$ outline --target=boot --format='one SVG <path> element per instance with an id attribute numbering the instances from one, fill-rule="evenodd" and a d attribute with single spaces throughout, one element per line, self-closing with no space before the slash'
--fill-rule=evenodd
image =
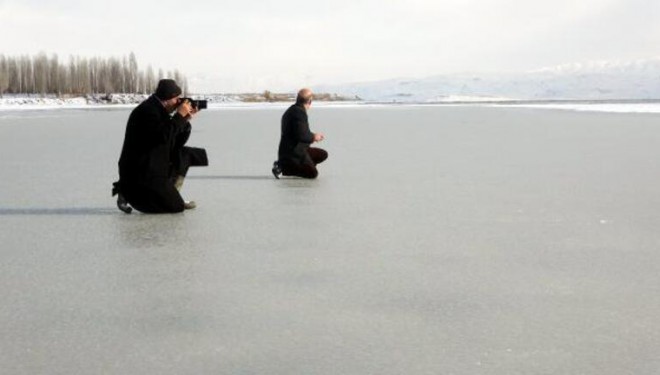
<path id="1" fill-rule="evenodd" d="M 117 203 L 117 207 L 123 212 L 127 214 L 131 214 L 132 210 L 132 209 L 125 198 L 121 193 L 118 193 Z"/>
<path id="2" fill-rule="evenodd" d="M 279 177 L 282 173 L 282 171 L 279 165 L 279 162 L 277 161 L 273 162 L 272 173 L 276 179 L 279 179 Z"/>
<path id="3" fill-rule="evenodd" d="M 112 196 L 118 195 L 117 196 L 117 207 L 123 212 L 129 215 L 132 211 L 132 207 L 129 206 L 129 204 L 121 192 L 119 182 L 114 182 L 113 185 L 112 192 Z"/>

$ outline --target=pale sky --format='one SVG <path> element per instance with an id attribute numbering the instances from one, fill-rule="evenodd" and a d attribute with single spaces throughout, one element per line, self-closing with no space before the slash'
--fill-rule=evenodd
<path id="1" fill-rule="evenodd" d="M 336 0 L 332 1 L 294 0 L 227 1 L 223 0 L 163 1 L 120 0 L 97 2 L 89 0 L 0 0 L 0 53 L 7 55 L 57 53 L 61 60 L 71 55 L 89 57 L 122 57 L 134 52 L 142 70 L 148 65 L 166 70 L 178 69 L 189 78 L 192 92 L 293 91 L 302 86 L 369 81 L 393 78 L 418 78 L 442 74 L 473 72 L 519 72 L 568 63 L 599 60 L 626 61 L 660 56 L 660 0 Z"/>

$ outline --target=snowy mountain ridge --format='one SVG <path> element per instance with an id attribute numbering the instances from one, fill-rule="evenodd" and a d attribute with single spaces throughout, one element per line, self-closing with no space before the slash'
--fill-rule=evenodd
<path id="1" fill-rule="evenodd" d="M 546 67 L 531 71 L 529 73 L 544 73 L 567 74 L 573 74 L 577 73 L 586 74 L 590 74 L 609 71 L 609 72 L 618 71 L 625 73 L 632 73 L 653 70 L 660 73 L 660 57 L 647 59 L 641 59 L 630 61 L 610 61 L 606 60 L 590 61 L 582 63 L 569 63 L 550 67 Z"/>
<path id="2" fill-rule="evenodd" d="M 313 88 L 317 91 L 337 93 L 346 96 L 357 96 L 366 101 L 393 102 L 443 102 L 462 101 L 455 98 L 468 98 L 472 101 L 533 100 L 645 100 L 660 99 L 660 58 L 625 62 L 607 61 L 567 64 L 521 73 L 483 74 L 461 74 L 441 75 L 418 79 L 396 79 L 340 85 L 323 85 Z"/>

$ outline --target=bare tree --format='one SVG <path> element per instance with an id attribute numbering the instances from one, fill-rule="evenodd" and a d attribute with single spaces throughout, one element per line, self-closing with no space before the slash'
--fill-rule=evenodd
<path id="1" fill-rule="evenodd" d="M 100 80 L 99 76 L 101 67 L 100 66 L 99 59 L 95 57 L 91 59 L 89 64 L 90 66 L 89 71 L 90 69 L 89 77 L 91 88 L 91 93 L 96 94 L 100 92 Z"/>
<path id="2" fill-rule="evenodd" d="M 23 55 L 20 60 L 21 68 L 21 79 L 22 89 L 24 93 L 33 94 L 35 93 L 35 85 L 33 65 L 33 60 L 27 55 Z"/>
<path id="3" fill-rule="evenodd" d="M 58 56 L 55 54 L 53 54 L 49 62 L 48 82 L 48 86 L 47 91 L 50 93 L 55 93 L 61 96 L 61 91 L 59 75 L 59 67 Z"/>
<path id="4" fill-rule="evenodd" d="M 10 72 L 9 81 L 10 79 L 8 91 L 12 93 L 23 93 L 26 91 L 22 91 L 22 84 L 21 80 L 22 78 L 22 74 L 21 70 L 22 66 L 18 58 L 14 58 L 9 62 Z"/>
<path id="5" fill-rule="evenodd" d="M 10 78 L 9 61 L 4 55 L 0 55 L 0 97 L 2 97 L 9 87 L 9 76 Z"/>
<path id="6" fill-rule="evenodd" d="M 154 91 L 156 88 L 157 83 L 154 71 L 151 65 L 149 65 L 147 69 L 145 81 L 146 85 L 143 92 L 144 94 L 148 94 Z"/>
<path id="7" fill-rule="evenodd" d="M 48 79 L 49 75 L 48 58 L 45 53 L 40 53 L 34 58 L 33 67 L 33 73 L 34 85 L 35 93 L 40 93 L 38 94 L 45 95 L 48 91 Z"/>
<path id="8" fill-rule="evenodd" d="M 74 56 L 70 56 L 68 69 L 69 73 L 68 75 L 70 78 L 70 94 L 76 94 L 80 93 L 78 91 L 79 83 L 78 81 L 79 77 L 77 73 L 76 58 L 75 60 Z"/>
<path id="9" fill-rule="evenodd" d="M 78 57 L 76 60 L 76 65 L 75 69 L 76 79 L 77 84 L 76 91 L 81 94 L 88 94 L 92 92 L 89 70 L 89 62 L 86 58 L 82 58 Z"/>
<path id="10" fill-rule="evenodd" d="M 129 56 L 129 73 L 128 77 L 129 77 L 128 81 L 129 83 L 127 89 L 128 92 L 135 93 L 139 92 L 139 87 L 138 78 L 139 72 L 137 60 L 134 53 L 132 51 Z"/>
<path id="11" fill-rule="evenodd" d="M 183 92 L 187 95 L 189 95 L 189 87 L 187 78 L 183 77 L 180 79 L 182 79 L 181 84 L 180 82 Z"/>
<path id="12" fill-rule="evenodd" d="M 32 57 L 25 55 L 14 57 L 0 55 L 0 97 L 6 93 L 73 95 L 107 93 L 140 93 L 147 94 L 153 92 L 157 84 L 157 80 L 152 67 L 148 66 L 146 71 L 139 71 L 137 59 L 132 51 L 128 56 L 120 58 L 111 57 L 106 59 L 97 57 L 89 59 L 77 56 L 70 56 L 67 63 L 63 63 L 55 53 L 50 57 L 42 52 Z M 158 69 L 158 79 L 169 77 L 175 78 L 187 93 L 187 78 L 177 70 L 167 72 L 167 77 L 163 70 Z"/>
<path id="13" fill-rule="evenodd" d="M 58 95 L 67 94 L 71 94 L 72 92 L 71 81 L 68 69 L 63 65 L 58 65 L 57 76 L 57 81 Z"/>

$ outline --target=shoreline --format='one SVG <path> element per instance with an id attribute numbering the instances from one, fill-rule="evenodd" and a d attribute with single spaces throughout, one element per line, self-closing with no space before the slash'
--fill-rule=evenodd
<path id="1" fill-rule="evenodd" d="M 424 107 L 447 106 L 481 106 L 511 108 L 525 108 L 567 110 L 582 112 L 637 113 L 660 113 L 660 99 L 630 100 L 631 99 L 610 100 L 510 100 L 467 100 L 445 101 L 399 101 L 339 100 L 321 100 L 315 101 L 315 107 L 325 108 L 342 107 L 394 107 L 398 106 L 407 107 L 415 106 Z M 132 108 L 150 96 L 142 94 L 106 94 L 102 95 L 91 95 L 67 98 L 59 98 L 52 96 L 6 95 L 0 98 L 0 111 L 47 110 L 72 109 L 115 109 Z M 235 95 L 215 94 L 207 95 L 190 95 L 194 98 L 209 100 L 208 110 L 235 109 L 257 109 L 280 108 L 290 105 L 292 101 L 249 101 L 241 100 Z"/>

